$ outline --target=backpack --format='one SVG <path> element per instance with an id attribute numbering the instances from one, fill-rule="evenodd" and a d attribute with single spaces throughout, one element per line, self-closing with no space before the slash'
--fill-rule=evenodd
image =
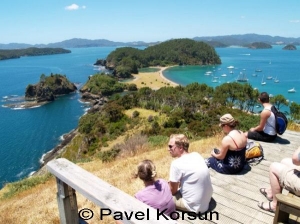
<path id="1" fill-rule="evenodd" d="M 285 131 L 287 127 L 288 123 L 288 119 L 286 118 L 285 114 L 281 112 L 274 106 L 271 107 L 271 111 L 275 116 L 275 129 L 277 133 L 277 134 L 282 135 Z"/>
<path id="2" fill-rule="evenodd" d="M 260 143 L 258 142 L 252 141 L 248 141 L 250 142 L 247 142 L 245 155 L 247 163 L 253 163 L 257 164 L 261 162 L 260 161 L 264 159 L 264 156 L 263 149 Z"/>

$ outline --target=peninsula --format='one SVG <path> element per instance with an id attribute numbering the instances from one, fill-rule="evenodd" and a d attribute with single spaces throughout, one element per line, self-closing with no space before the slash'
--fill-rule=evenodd
<path id="1" fill-rule="evenodd" d="M 29 47 L 31 48 L 22 49 L 4 50 L 0 50 L 0 60 L 4 60 L 11 59 L 19 58 L 23 56 L 37 56 L 46 55 L 59 54 L 72 53 L 70 52 L 72 51 L 61 48 L 43 48 Z"/>

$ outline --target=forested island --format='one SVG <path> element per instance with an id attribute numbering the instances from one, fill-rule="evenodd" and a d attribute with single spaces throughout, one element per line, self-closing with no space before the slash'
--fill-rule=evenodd
<path id="1" fill-rule="evenodd" d="M 255 42 L 253 43 L 252 43 L 248 45 L 245 46 L 249 48 L 252 49 L 269 49 L 273 47 L 269 44 L 261 42 Z"/>
<path id="2" fill-rule="evenodd" d="M 37 106 L 42 105 L 49 102 L 54 101 L 57 96 L 68 94 L 76 91 L 77 87 L 67 79 L 65 75 L 57 74 L 52 74 L 52 73 L 48 76 L 42 74 L 38 83 L 34 84 L 30 84 L 26 87 L 25 94 L 25 101 L 4 105 L 10 108 L 28 108 Z"/>
<path id="3" fill-rule="evenodd" d="M 0 50 L 0 60 L 4 60 L 11 59 L 19 58 L 23 56 L 36 56 L 45 55 L 60 54 L 71 53 L 71 51 L 66 49 L 60 48 L 43 48 L 29 47 L 31 48 L 22 49 L 4 50 Z"/>
<path id="4" fill-rule="evenodd" d="M 196 41 L 189 39 L 173 39 L 156 45 L 145 48 L 143 51 L 136 48 L 126 47 L 118 48 L 109 54 L 106 59 L 100 59 L 96 61 L 95 65 L 105 66 L 107 69 L 112 70 L 114 75 L 119 78 L 130 78 L 132 74 L 138 74 L 138 69 L 147 67 L 158 66 L 187 65 L 210 65 L 221 64 L 221 60 L 214 48 L 206 43 Z"/>
<path id="5" fill-rule="evenodd" d="M 297 50 L 296 46 L 291 44 L 286 45 L 284 48 L 283 46 L 283 50 Z"/>

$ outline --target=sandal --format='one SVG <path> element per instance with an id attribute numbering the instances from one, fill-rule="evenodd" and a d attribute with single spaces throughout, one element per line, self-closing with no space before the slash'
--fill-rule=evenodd
<path id="1" fill-rule="evenodd" d="M 259 190 L 261 194 L 263 194 L 267 199 L 267 200 L 271 202 L 272 200 L 273 202 L 273 198 L 269 198 L 267 195 L 266 188 L 260 188 Z"/>
<path id="2" fill-rule="evenodd" d="M 265 208 L 264 206 L 264 202 L 258 202 L 258 207 L 262 209 L 263 210 L 273 213 L 275 213 L 275 209 L 274 211 L 271 207 L 271 203 L 269 200 L 269 208 Z"/>

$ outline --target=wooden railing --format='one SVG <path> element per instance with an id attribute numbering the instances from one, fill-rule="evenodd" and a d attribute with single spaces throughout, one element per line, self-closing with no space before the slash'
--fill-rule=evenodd
<path id="1" fill-rule="evenodd" d="M 300 219 L 300 198 L 294 194 L 288 193 L 287 195 L 283 194 L 276 194 L 276 197 L 278 201 L 275 214 L 273 223 L 275 224 L 280 223 L 289 223 L 289 220 L 295 220 L 295 223 L 299 223 Z"/>
<path id="2" fill-rule="evenodd" d="M 118 220 L 124 223 L 167 223 L 176 223 L 176 221 L 165 215 L 164 216 L 160 215 L 158 211 L 150 207 L 117 188 L 111 185 L 73 163 L 63 158 L 58 158 L 60 159 L 53 160 L 47 163 L 47 168 L 52 174 L 56 176 L 57 182 L 57 199 L 60 218 L 60 222 L 64 224 L 74 224 L 79 223 L 79 216 L 76 195 L 75 191 L 81 194 L 94 203 L 99 206 L 99 214 L 94 210 L 94 214 L 100 222 L 101 218 L 111 212 L 111 215 L 118 214 L 118 218 L 122 214 L 122 220 Z M 101 216 L 101 211 L 105 211 Z"/>

